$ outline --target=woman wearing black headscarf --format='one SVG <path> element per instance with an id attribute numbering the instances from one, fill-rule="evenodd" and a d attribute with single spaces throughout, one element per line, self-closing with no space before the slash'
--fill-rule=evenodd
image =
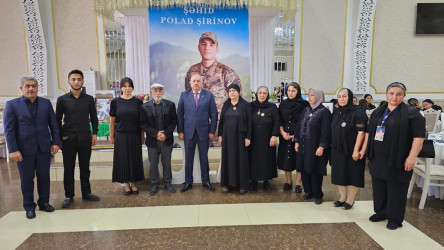
<path id="1" fill-rule="evenodd" d="M 236 84 L 231 84 L 228 88 L 229 99 L 223 105 L 220 117 L 219 128 L 218 133 L 220 142 L 222 146 L 221 169 L 221 185 L 224 192 L 228 192 L 230 187 L 234 187 L 239 188 L 241 194 L 246 193 L 249 186 L 249 173 L 248 146 L 250 145 L 251 133 L 251 111 L 250 104 L 241 97 L 240 96 L 240 87 Z"/>
<path id="2" fill-rule="evenodd" d="M 389 84 L 386 91 L 387 104 L 379 107 L 371 114 L 366 134 L 367 146 L 367 153 L 369 160 L 369 170 L 372 177 L 372 182 L 374 206 L 375 214 L 369 218 L 370 221 L 375 222 L 388 219 L 387 228 L 393 230 L 401 227 L 404 219 L 408 187 L 412 174 L 412 170 L 415 166 L 416 158 L 421 149 L 426 134 L 425 129 L 425 120 L 418 110 L 404 103 L 403 100 L 406 94 L 406 88 L 404 84 L 397 82 Z"/>
<path id="3" fill-rule="evenodd" d="M 286 178 L 286 182 L 283 187 L 283 191 L 292 190 L 292 173 L 296 168 L 296 154 L 294 150 L 293 134 L 300 117 L 304 109 L 309 106 L 308 102 L 302 99 L 301 90 L 300 86 L 297 83 L 293 82 L 288 85 L 287 94 L 288 98 L 286 100 L 282 101 L 279 107 L 280 125 L 280 132 L 278 154 L 278 168 L 285 171 Z M 295 189 L 296 193 L 302 193 L 301 178 L 301 173 L 297 171 L 296 178 L 296 185 Z"/>
<path id="4" fill-rule="evenodd" d="M 364 188 L 364 183 L 365 157 L 365 152 L 362 148 L 365 136 L 365 128 L 368 119 L 364 110 L 358 106 L 353 105 L 353 92 L 347 88 L 343 88 L 338 91 L 338 108 L 334 110 L 331 127 L 332 134 L 331 157 L 331 179 L 333 184 L 338 185 L 340 195 L 339 199 L 332 204 L 336 207 L 344 207 L 345 210 L 351 209 L 354 203 L 355 197 L 359 187 Z"/>
<path id="5" fill-rule="evenodd" d="M 323 176 L 327 174 L 326 167 L 329 154 L 328 150 L 330 146 L 331 138 L 331 112 L 321 104 L 325 99 L 323 91 L 318 89 L 309 89 L 309 100 L 310 106 L 305 109 L 299 121 L 294 133 L 295 149 L 297 153 L 297 162 L 296 166 L 298 171 L 301 171 L 302 180 L 305 194 L 302 197 L 303 200 L 314 198 L 314 202 L 318 205 L 322 203 L 323 194 L 322 189 Z"/>
<path id="6" fill-rule="evenodd" d="M 254 190 L 257 189 L 257 181 L 263 181 L 263 188 L 266 192 L 271 190 L 269 183 L 270 179 L 277 177 L 276 162 L 276 151 L 277 137 L 279 134 L 279 117 L 278 110 L 275 104 L 268 101 L 269 97 L 268 87 L 262 86 L 257 89 L 257 100 L 251 103 L 251 111 L 252 129 L 251 146 L 249 147 L 250 159 L 250 177 L 251 181 L 250 186 L 250 190 Z"/>

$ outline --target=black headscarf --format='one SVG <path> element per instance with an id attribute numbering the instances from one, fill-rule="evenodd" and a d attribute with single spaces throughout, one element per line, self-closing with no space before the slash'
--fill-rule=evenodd
<path id="1" fill-rule="evenodd" d="M 295 82 L 293 82 L 288 85 L 288 87 L 292 86 L 296 88 L 297 90 L 297 94 L 295 98 L 291 99 L 287 98 L 286 100 L 282 101 L 279 107 L 281 118 L 281 126 L 284 126 L 282 118 L 284 117 L 288 118 L 288 120 L 296 121 L 297 122 L 304 109 L 309 106 L 308 102 L 302 98 L 301 90 L 300 85 Z"/>
<path id="2" fill-rule="evenodd" d="M 347 88 L 342 88 L 338 93 L 346 89 L 348 93 L 348 103 L 344 106 L 340 106 L 334 110 L 332 121 L 332 147 L 338 149 L 343 152 L 352 153 L 355 145 L 357 132 L 356 124 L 354 115 L 356 110 L 361 109 L 358 105 L 353 105 L 353 92 Z M 359 130 L 364 131 L 365 127 Z M 363 112 L 362 112 L 365 117 L 367 115 Z"/>
<path id="3" fill-rule="evenodd" d="M 252 102 L 251 101 L 251 105 L 257 107 L 259 109 L 263 108 L 267 108 L 273 105 L 276 105 L 274 104 L 269 102 L 269 93 L 268 88 L 264 87 L 259 87 L 258 90 L 262 88 L 268 89 L 267 90 L 267 96 L 264 102 L 262 103 L 261 104 L 258 100 L 257 93 L 256 94 L 256 100 Z"/>
<path id="4" fill-rule="evenodd" d="M 392 110 L 393 114 L 390 114 L 394 121 L 397 121 L 390 127 L 386 127 L 385 133 L 384 137 L 391 136 L 391 141 L 393 142 L 389 146 L 390 150 L 389 159 L 387 159 L 387 165 L 392 168 L 396 168 L 403 169 L 405 160 L 409 154 L 409 150 L 404 146 L 409 142 L 407 137 L 409 122 L 409 106 L 402 102 L 397 106 L 396 110 Z M 368 141 L 367 154 L 370 161 L 374 157 L 374 139 L 376 131 L 376 127 L 380 125 L 378 123 L 380 119 L 383 115 L 389 104 L 384 105 L 379 107 L 373 111 L 369 121 L 369 139 Z"/>

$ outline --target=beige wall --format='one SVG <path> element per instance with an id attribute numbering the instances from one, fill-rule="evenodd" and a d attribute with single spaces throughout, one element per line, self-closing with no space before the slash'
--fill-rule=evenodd
<path id="1" fill-rule="evenodd" d="M 1 33 L 0 40 L 0 70 L 2 78 L 0 82 L 1 89 L 0 93 L 0 97 L 17 96 L 21 95 L 19 88 L 19 81 L 21 77 L 28 74 L 27 58 L 23 24 L 22 11 L 17 1 L 2 1 L 2 6 L 0 9 L 0 29 Z"/>
<path id="2" fill-rule="evenodd" d="M 87 70 L 91 68 L 96 71 L 99 70 L 99 55 L 97 43 L 96 17 L 92 0 L 58 0 L 53 2 L 54 12 L 55 33 L 57 50 L 58 70 L 60 84 L 65 90 L 69 90 L 69 86 L 67 82 L 67 75 L 72 69 Z"/>
<path id="3" fill-rule="evenodd" d="M 394 81 L 399 81 L 406 84 L 409 93 L 415 92 L 420 93 L 434 93 L 439 92 L 444 94 L 444 36 L 415 36 L 416 14 L 416 6 L 417 2 L 441 2 L 443 1 L 420 0 L 391 0 L 389 1 L 378 1 L 376 11 L 373 57 L 372 84 L 378 93 L 380 92 L 385 93 L 385 89 L 388 84 Z"/>
<path id="4" fill-rule="evenodd" d="M 302 19 L 302 38 L 301 47 L 302 45 L 300 80 L 301 85 L 307 92 L 309 88 L 318 88 L 323 89 L 325 93 L 334 93 L 336 89 L 342 86 L 342 73 L 344 38 L 346 15 L 346 0 L 303 0 Z"/>

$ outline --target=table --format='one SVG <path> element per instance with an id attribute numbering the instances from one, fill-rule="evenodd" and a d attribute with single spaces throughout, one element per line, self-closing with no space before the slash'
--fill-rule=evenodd
<path id="1" fill-rule="evenodd" d="M 435 154 L 435 158 L 427 159 L 425 160 L 430 161 L 430 164 L 443 165 L 444 168 L 444 142 L 440 141 L 434 141 Z M 434 197 L 439 199 L 444 200 L 444 187 L 432 186 L 430 186 L 428 192 L 428 196 L 434 196 Z M 417 186 L 422 188 L 424 181 L 423 177 L 418 176 L 416 183 Z M 436 180 L 431 180 L 432 184 L 433 183 L 439 182 Z"/>
<path id="2" fill-rule="evenodd" d="M 100 137 L 106 137 L 110 136 L 109 127 L 109 123 L 103 122 L 105 123 L 99 123 L 98 126 L 98 132 L 97 136 Z M 92 126 L 90 122 L 90 129 L 92 132 Z"/>

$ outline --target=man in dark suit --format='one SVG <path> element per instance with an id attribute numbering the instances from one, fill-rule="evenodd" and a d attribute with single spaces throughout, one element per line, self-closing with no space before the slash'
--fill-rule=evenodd
<path id="1" fill-rule="evenodd" d="M 177 121 L 176 108 L 174 103 L 166 99 L 162 99 L 164 92 L 164 86 L 160 84 L 156 83 L 151 86 L 151 95 L 153 99 L 142 105 L 140 113 L 141 125 L 146 134 L 146 138 L 145 142 L 148 149 L 148 153 L 150 164 L 150 176 L 151 186 L 150 195 L 154 195 L 157 194 L 159 187 L 159 170 L 158 172 L 159 154 L 163 167 L 163 180 L 164 188 L 170 192 L 175 194 L 176 190 L 172 185 L 171 157 L 174 140 L 173 133 L 176 127 Z"/>
<path id="2" fill-rule="evenodd" d="M 4 113 L 4 121 L 5 135 L 11 160 L 17 162 L 21 180 L 21 186 L 23 198 L 23 206 L 26 211 L 26 218 L 31 219 L 36 217 L 35 210 L 37 204 L 42 211 L 53 212 L 54 208 L 49 204 L 50 188 L 50 160 L 51 154 L 57 153 L 59 149 L 60 139 L 59 130 L 51 102 L 47 99 L 37 96 L 38 90 L 38 84 L 36 79 L 32 77 L 23 77 L 20 82 L 20 86 L 23 96 L 7 102 Z M 34 177 L 37 176 L 37 186 L 39 198 L 36 205 L 34 201 Z"/>
<path id="3" fill-rule="evenodd" d="M 198 146 L 201 171 L 201 175 L 203 186 L 213 191 L 216 189 L 210 184 L 209 175 L 209 167 L 208 158 L 209 140 L 213 140 L 216 129 L 218 116 L 217 109 L 213 94 L 203 89 L 203 78 L 198 74 L 193 74 L 190 79 L 191 90 L 182 92 L 179 100 L 178 109 L 178 131 L 180 140 L 184 140 L 185 150 L 185 183 L 181 191 L 184 192 L 192 188 L 193 180 L 193 170 L 194 158 L 196 143 Z"/>

